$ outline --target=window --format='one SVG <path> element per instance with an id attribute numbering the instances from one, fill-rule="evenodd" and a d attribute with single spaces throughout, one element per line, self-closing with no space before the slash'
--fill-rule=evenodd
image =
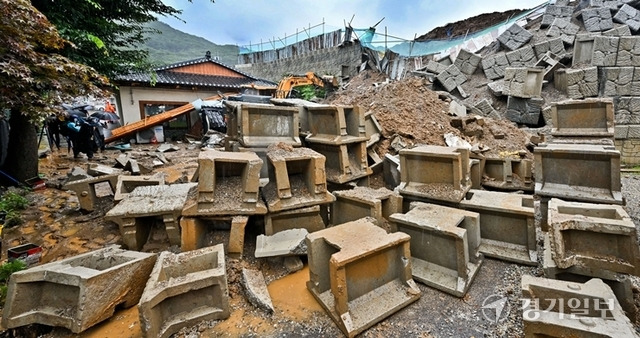
<path id="1" fill-rule="evenodd" d="M 163 113 L 187 104 L 189 102 L 169 102 L 147 101 L 141 101 L 140 103 L 141 119 Z M 191 124 L 190 123 L 189 114 L 184 114 L 164 123 L 163 126 L 166 129 L 186 129 L 190 128 Z"/>

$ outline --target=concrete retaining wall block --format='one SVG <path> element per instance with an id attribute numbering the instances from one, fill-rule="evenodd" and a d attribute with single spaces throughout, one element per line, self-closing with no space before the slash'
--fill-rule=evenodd
<path id="1" fill-rule="evenodd" d="M 265 215 L 265 234 L 268 236 L 287 230 L 300 228 L 304 228 L 310 233 L 324 229 L 326 226 L 321 215 L 321 210 L 320 206 L 316 205 L 315 206 L 305 207 L 298 209 L 289 210 L 278 212 L 271 212 Z"/>
<path id="2" fill-rule="evenodd" d="M 633 97 L 619 97 L 614 99 L 615 105 L 615 128 L 623 127 L 620 125 L 633 125 L 640 124 L 640 97 L 635 96 Z"/>
<path id="3" fill-rule="evenodd" d="M 587 67 L 589 68 L 577 69 L 568 69 L 565 71 L 566 77 L 565 76 L 566 82 L 567 94 L 570 98 L 577 99 L 588 97 L 594 97 L 598 96 L 598 71 L 597 67 Z"/>
<path id="4" fill-rule="evenodd" d="M 444 87 L 444 89 L 450 92 L 460 85 L 467 81 L 467 77 L 459 70 L 455 64 L 449 66 L 446 70 L 440 73 L 436 76 L 436 80 Z"/>
<path id="5" fill-rule="evenodd" d="M 509 52 L 505 54 L 510 66 L 513 67 L 521 67 L 534 66 L 537 60 L 535 53 L 532 46 L 526 46 L 519 49 Z"/>
<path id="6" fill-rule="evenodd" d="M 631 31 L 636 32 L 640 29 L 640 11 L 631 6 L 625 3 L 618 11 L 613 18 L 614 21 L 620 23 L 627 25 Z"/>
<path id="7" fill-rule="evenodd" d="M 331 207 L 331 223 L 335 225 L 344 223 L 366 217 L 371 217 L 376 219 L 379 225 L 385 224 L 391 214 L 402 212 L 402 195 L 385 188 L 374 189 L 367 187 L 357 187 L 351 190 L 335 191 L 336 200 Z"/>
<path id="8" fill-rule="evenodd" d="M 551 108 L 553 127 L 551 131 L 551 135 L 557 138 L 567 137 L 576 138 L 612 138 L 614 131 L 614 109 L 613 100 L 604 98 L 592 98 L 581 100 L 568 100 L 552 103 Z"/>
<path id="9" fill-rule="evenodd" d="M 325 167 L 326 173 L 326 181 L 334 183 L 341 184 L 359 179 L 368 176 L 372 174 L 372 169 L 368 166 L 366 143 L 366 139 L 359 142 L 342 144 L 338 145 L 318 143 L 309 143 L 308 147 L 326 157 Z"/>
<path id="10" fill-rule="evenodd" d="M 125 198 L 136 188 L 142 186 L 165 185 L 165 180 L 163 175 L 143 176 L 137 176 L 119 175 L 118 178 L 114 197 L 114 201 L 120 201 Z"/>
<path id="11" fill-rule="evenodd" d="M 497 53 L 499 54 L 489 55 L 484 57 L 481 62 L 485 75 L 487 78 L 492 80 L 504 77 L 505 68 L 509 66 L 509 62 L 504 53 Z"/>
<path id="12" fill-rule="evenodd" d="M 564 43 L 569 45 L 573 45 L 575 38 L 575 36 L 578 32 L 580 27 L 572 23 L 568 19 L 560 18 L 556 18 L 552 23 L 545 36 L 552 37 L 560 37 Z"/>
<path id="13" fill-rule="evenodd" d="M 593 51 L 591 64 L 595 66 L 615 66 L 617 59 L 618 47 L 620 38 L 616 37 L 596 36 L 594 39 Z"/>
<path id="14" fill-rule="evenodd" d="M 593 34 L 577 34 L 574 42 L 573 57 L 572 62 L 572 66 L 576 67 L 580 65 L 591 65 L 593 56 L 593 52 L 595 37 Z"/>
<path id="15" fill-rule="evenodd" d="M 545 10 L 541 23 L 540 27 L 542 28 L 550 26 L 556 18 L 558 18 L 570 20 L 573 14 L 574 10 L 574 6 L 566 6 L 558 5 L 556 1 L 556 5 L 548 5 Z"/>
<path id="16" fill-rule="evenodd" d="M 544 56 L 548 51 L 557 56 L 563 56 L 566 52 L 563 41 L 559 38 L 553 38 L 555 39 L 550 39 L 536 43 L 533 47 L 537 58 L 539 59 Z"/>
<path id="17" fill-rule="evenodd" d="M 96 185 L 107 181 L 114 195 L 117 187 L 118 174 L 113 174 L 111 175 L 107 175 L 72 181 L 66 184 L 61 188 L 64 190 L 71 190 L 75 192 L 79 202 L 80 208 L 87 211 L 93 211 L 99 199 L 96 194 L 95 187 Z"/>
<path id="18" fill-rule="evenodd" d="M 581 11 L 581 13 L 583 22 L 586 30 L 590 32 L 598 32 L 613 29 L 613 21 L 610 8 L 588 8 Z"/>
<path id="19" fill-rule="evenodd" d="M 619 37 L 632 35 L 629 26 L 625 25 L 623 25 L 616 28 L 602 32 L 601 34 L 605 36 L 619 36 Z"/>
<path id="20" fill-rule="evenodd" d="M 456 58 L 454 63 L 459 70 L 464 74 L 469 75 L 473 75 L 477 69 L 482 59 L 480 55 L 475 54 L 465 49 L 461 49 Z"/>
<path id="21" fill-rule="evenodd" d="M 540 97 L 541 93 L 544 74 L 544 68 L 520 67 L 507 67 L 505 71 L 505 79 L 504 77 L 505 89 L 504 94 L 515 97 L 524 98 Z"/>
<path id="22" fill-rule="evenodd" d="M 310 134 L 304 140 L 313 143 L 326 143 L 336 145 L 342 144 L 348 142 L 354 142 L 367 141 L 365 127 L 365 121 L 364 112 L 359 106 L 337 106 L 334 105 L 330 106 L 306 107 Z"/>
<path id="23" fill-rule="evenodd" d="M 237 104 L 227 103 L 232 107 L 231 111 L 233 116 L 232 119 L 237 121 L 237 125 L 236 138 L 242 146 L 249 147 L 267 147 L 271 144 L 276 143 L 284 143 L 296 147 L 301 147 L 301 141 L 299 135 L 299 107 L 267 106 L 260 104 L 246 104 L 248 103 Z"/>
<path id="24" fill-rule="evenodd" d="M 509 50 L 515 50 L 521 47 L 527 43 L 534 35 L 528 31 L 520 26 L 516 22 L 504 32 L 496 39 Z"/>
<path id="25" fill-rule="evenodd" d="M 482 185 L 489 188 L 510 191 L 516 191 L 520 190 L 527 191 L 533 191 L 534 187 L 532 179 L 532 168 L 533 164 L 531 160 L 527 159 L 499 158 L 486 158 L 485 160 L 483 176 L 486 176 L 488 179 L 483 180 Z"/>
<path id="26" fill-rule="evenodd" d="M 599 67 L 600 74 L 599 75 L 601 96 L 609 97 L 628 96 L 635 95 L 632 92 L 634 80 L 634 67 Z M 636 84 L 636 88 L 640 89 L 640 85 Z"/>
<path id="27" fill-rule="evenodd" d="M 624 36 L 619 38 L 618 51 L 616 65 L 619 66 L 631 66 L 636 67 L 640 66 L 640 37 L 634 36 Z"/>

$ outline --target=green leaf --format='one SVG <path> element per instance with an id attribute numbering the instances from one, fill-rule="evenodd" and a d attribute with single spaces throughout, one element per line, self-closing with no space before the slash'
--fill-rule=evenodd
<path id="1" fill-rule="evenodd" d="M 98 49 L 106 48 L 104 43 L 101 39 L 96 36 L 91 34 L 87 34 L 88 39 L 94 43 Z"/>

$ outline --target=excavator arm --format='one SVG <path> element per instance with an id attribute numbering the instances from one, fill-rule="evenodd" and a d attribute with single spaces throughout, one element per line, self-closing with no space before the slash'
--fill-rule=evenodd
<path id="1" fill-rule="evenodd" d="M 310 85 L 314 85 L 320 87 L 337 86 L 337 82 L 334 76 L 327 79 L 319 76 L 312 72 L 308 72 L 304 75 L 295 75 L 286 77 L 279 82 L 275 95 L 275 98 L 286 98 L 290 96 L 292 89 L 299 86 Z"/>

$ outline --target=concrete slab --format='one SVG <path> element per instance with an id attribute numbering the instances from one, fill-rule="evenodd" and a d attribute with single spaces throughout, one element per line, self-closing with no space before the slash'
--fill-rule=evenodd
<path id="1" fill-rule="evenodd" d="M 296 148 L 289 149 L 273 148 L 267 152 L 268 164 L 270 176 L 269 182 L 262 190 L 269 212 L 275 212 L 334 202 L 335 198 L 327 190 L 327 182 L 325 170 L 325 157 L 319 153 L 309 148 Z"/>
<path id="2" fill-rule="evenodd" d="M 516 191 L 521 190 L 529 192 L 534 192 L 534 183 L 532 179 L 532 175 L 533 161 L 526 159 L 500 158 L 486 158 L 484 166 L 483 179 L 482 185 L 489 188 L 507 191 Z"/>
<path id="3" fill-rule="evenodd" d="M 614 111 L 613 100 L 604 98 L 591 98 L 580 100 L 568 100 L 551 103 L 551 112 L 553 124 L 551 135 L 556 138 L 583 138 L 587 139 L 612 138 L 614 131 Z"/>
<path id="4" fill-rule="evenodd" d="M 75 192 L 80 204 L 80 208 L 86 211 L 93 211 L 99 199 L 96 195 L 95 186 L 100 183 L 107 182 L 111 188 L 112 192 L 114 195 L 117 184 L 118 176 L 116 173 L 111 175 L 106 175 L 97 177 L 93 177 L 69 182 L 62 187 L 63 190 L 71 190 Z"/>
<path id="5" fill-rule="evenodd" d="M 371 175 L 372 171 L 368 164 L 367 156 L 366 141 L 354 143 L 349 143 L 338 145 L 314 143 L 307 144 L 310 148 L 324 156 L 326 160 L 325 165 L 326 180 L 332 183 L 341 184 L 353 181 Z"/>
<path id="6" fill-rule="evenodd" d="M 588 203 L 568 202 L 553 198 L 549 201 L 548 210 L 548 220 L 550 228 L 550 235 L 553 258 L 557 266 L 564 269 L 576 265 L 588 266 L 594 269 L 603 269 L 616 272 L 640 275 L 640 250 L 638 246 L 636 227 L 633 222 L 622 206 L 612 205 L 601 205 Z"/>
<path id="7" fill-rule="evenodd" d="M 263 162 L 255 153 L 247 152 L 223 152 L 215 150 L 207 150 L 200 152 L 198 160 L 198 187 L 197 196 L 188 200 L 183 210 L 183 216 L 245 215 L 264 214 L 268 211 L 259 195 L 260 179 L 260 172 Z"/>
<path id="8" fill-rule="evenodd" d="M 135 188 L 143 186 L 165 185 L 165 180 L 163 175 L 143 176 L 137 176 L 119 175 L 118 178 L 114 197 L 114 201 L 118 202 L 129 196 L 129 195 Z"/>
<path id="9" fill-rule="evenodd" d="M 313 232 L 324 229 L 326 226 L 321 214 L 321 208 L 318 204 L 310 207 L 306 207 L 278 212 L 270 212 L 264 216 L 265 232 L 266 235 L 272 235 L 279 232 L 291 229 L 300 228 L 304 228 L 309 232 Z"/>
<path id="10" fill-rule="evenodd" d="M 261 271 L 243 268 L 242 271 L 242 284 L 244 288 L 246 296 L 250 303 L 270 314 L 274 313 L 274 309 L 264 277 Z"/>
<path id="11" fill-rule="evenodd" d="M 183 207 L 190 193 L 195 193 L 196 183 L 186 183 L 186 184 L 143 186 L 138 187 L 125 199 L 105 214 L 105 219 L 117 223 L 120 229 L 124 244 L 131 250 L 141 250 L 147 240 L 154 223 L 158 219 L 164 223 L 169 242 L 173 245 L 180 245 L 181 241 L 179 222 Z"/>
<path id="12" fill-rule="evenodd" d="M 472 186 L 469 176 L 469 150 L 462 148 L 455 148 L 439 146 L 420 146 L 412 149 L 404 149 L 400 151 L 401 173 L 401 183 L 396 189 L 401 194 L 451 202 L 459 202 Z"/>
<path id="13" fill-rule="evenodd" d="M 396 213 L 402 213 L 402 195 L 385 188 L 374 189 L 367 187 L 356 187 L 351 190 L 334 191 L 337 200 L 331 205 L 331 224 L 336 225 L 366 217 L 371 217 L 376 219 L 379 225 L 387 223 L 390 215 Z"/>
<path id="14" fill-rule="evenodd" d="M 116 246 L 110 246 L 102 249 L 34 267 L 13 273 L 9 282 L 3 314 L 3 326 L 9 329 L 36 323 L 51 326 L 64 327 L 77 334 L 111 317 L 118 306 L 129 307 L 136 305 L 143 292 L 145 282 L 149 276 L 156 260 L 156 255 L 123 250 Z"/>
<path id="15" fill-rule="evenodd" d="M 532 196 L 479 190 L 471 190 L 467 195 L 466 199 L 460 202 L 460 208 L 478 213 L 480 217 L 480 235 L 481 239 L 479 251 L 486 256 L 527 265 L 537 265 L 537 254 L 534 218 L 534 204 Z"/>
<path id="16" fill-rule="evenodd" d="M 634 322 L 638 311 L 634 301 L 633 286 L 631 281 L 629 275 L 614 272 L 598 268 L 594 269 L 586 266 L 575 265 L 566 269 L 558 268 L 552 257 L 552 248 L 549 233 L 544 233 L 544 241 L 542 265 L 545 277 L 547 278 L 573 282 L 584 283 L 593 278 L 599 278 L 611 288 L 626 314 Z"/>
<path id="17" fill-rule="evenodd" d="M 346 336 L 353 337 L 420 298 L 421 293 L 411 276 L 411 266 L 408 235 L 401 233 L 388 234 L 382 229 L 373 224 L 374 220 L 361 219 L 309 234 L 307 238 L 310 279 L 307 283 L 307 288 L 327 312 Z M 362 238 L 354 242 L 353 238 Z"/>
<path id="18" fill-rule="evenodd" d="M 528 275 L 522 275 L 522 295 L 526 300 L 523 307 L 524 332 L 526 337 L 537 337 L 541 336 L 552 337 L 635 337 L 633 326 L 622 310 L 611 289 L 601 279 L 592 279 L 584 284 L 552 280 Z"/>
<path id="19" fill-rule="evenodd" d="M 168 337 L 177 332 L 182 328 L 192 326 L 204 320 L 219 320 L 228 318 L 230 314 L 224 252 L 223 246 L 221 244 L 197 250 L 176 254 L 165 251 L 161 253 L 148 281 L 138 305 L 141 330 L 146 337 Z"/>
<path id="20" fill-rule="evenodd" d="M 575 201 L 595 203 L 618 204 L 623 204 L 621 191 L 620 170 L 620 153 L 612 146 L 577 144 L 542 144 L 534 148 L 535 184 L 535 195 L 551 198 L 564 198 Z M 589 175 L 585 175 L 584 168 L 589 168 Z"/>
<path id="21" fill-rule="evenodd" d="M 260 235 L 257 237 L 255 254 L 255 258 L 290 256 L 307 255 L 307 246 L 305 241 L 306 237 L 309 233 L 306 229 L 302 228 L 303 229 L 292 229 L 281 231 L 270 236 Z"/>
<path id="22" fill-rule="evenodd" d="M 474 212 L 431 204 L 417 202 L 411 204 L 411 210 L 404 214 L 394 214 L 390 216 L 392 229 L 394 233 L 402 232 L 411 236 L 411 260 L 413 267 L 412 273 L 415 279 L 429 286 L 458 297 L 463 297 L 466 293 L 484 260 L 483 256 L 478 250 L 481 243 L 479 214 Z"/>

